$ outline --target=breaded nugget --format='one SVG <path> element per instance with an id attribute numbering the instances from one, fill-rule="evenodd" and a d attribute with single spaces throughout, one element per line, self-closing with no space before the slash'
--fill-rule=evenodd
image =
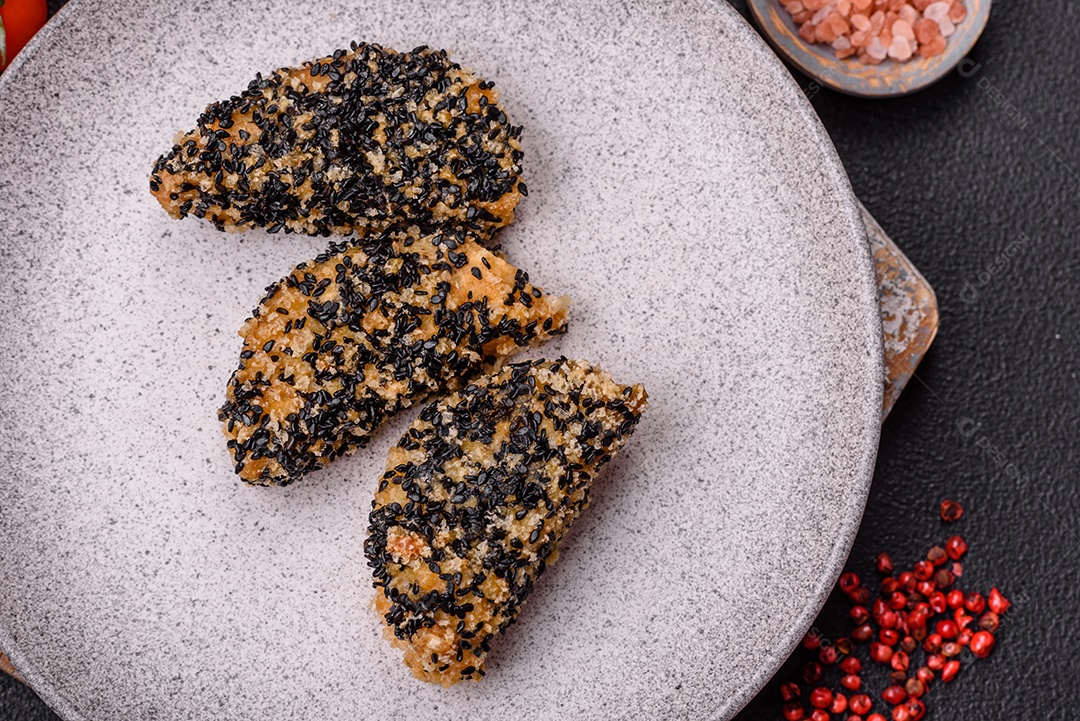
<path id="1" fill-rule="evenodd" d="M 209 220 L 222 231 L 258 227 L 317 235 L 363 232 L 399 225 L 451 222 L 486 236 L 512 221 L 514 208 L 527 189 L 521 181 L 520 126 L 511 126 L 491 84 L 451 61 L 445 52 L 422 47 L 404 54 L 372 44 L 353 44 L 351 50 L 258 77 L 238 96 L 209 105 L 197 121 L 198 128 L 178 138 L 170 152 L 155 161 L 150 181 L 151 192 L 174 218 L 191 214 Z"/>
<path id="2" fill-rule="evenodd" d="M 387 469 L 377 488 L 365 551 L 374 575 L 375 606 L 394 645 L 405 650 L 405 663 L 418 678 L 447 686 L 464 679 L 479 680 L 484 674 L 484 660 L 493 638 L 514 621 L 533 584 L 556 557 L 556 545 L 589 500 L 589 489 L 598 470 L 627 442 L 648 402 L 644 387 L 617 385 L 607 373 L 583 361 L 561 359 L 513 364 L 427 406 L 389 454 Z"/>
<path id="3" fill-rule="evenodd" d="M 240 363 L 227 385 L 227 400 L 219 412 L 238 475 L 249 483 L 285 485 L 362 444 L 385 417 L 435 392 L 457 389 L 474 374 L 499 366 L 506 357 L 565 331 L 569 300 L 548 295 L 528 282 L 528 275 L 482 247 L 470 232 L 446 230 L 427 235 L 414 227 L 367 237 L 360 245 L 334 244 L 311 263 L 303 263 L 270 288 L 240 332 L 244 340 Z"/>

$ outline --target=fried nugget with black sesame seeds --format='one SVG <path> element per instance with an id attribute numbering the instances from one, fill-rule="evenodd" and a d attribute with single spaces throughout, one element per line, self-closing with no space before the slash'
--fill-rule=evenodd
<path id="1" fill-rule="evenodd" d="M 336 243 L 312 262 L 299 264 L 287 277 L 272 286 L 241 330 L 243 345 L 239 365 L 227 385 L 227 400 L 219 412 L 236 471 L 247 483 L 284 486 L 363 444 L 384 418 L 436 392 L 455 390 L 475 374 L 498 367 L 512 354 L 566 331 L 569 300 L 547 294 L 529 283 L 527 274 L 486 249 L 467 231 L 446 229 L 428 234 L 415 227 L 368 236 L 360 244 Z"/>
<path id="2" fill-rule="evenodd" d="M 487 237 L 513 220 L 515 206 L 527 190 L 521 178 L 520 126 L 511 125 L 491 84 L 450 60 L 446 52 L 420 47 L 404 54 L 373 44 L 355 44 L 324 58 L 256 77 L 240 95 L 207 106 L 191 132 L 178 136 L 172 149 L 155 162 L 150 179 L 150 191 L 174 218 L 196 215 L 229 232 L 255 227 L 314 235 L 365 233 L 399 225 L 452 222 Z"/>
<path id="3" fill-rule="evenodd" d="M 537 579 L 557 556 L 557 544 L 589 501 L 589 490 L 598 471 L 630 438 L 648 401 L 642 385 L 618 385 L 608 373 L 586 362 L 563 359 L 512 364 L 428 405 L 392 450 L 373 502 L 365 554 L 374 573 L 375 605 L 393 645 L 404 650 L 404 662 L 418 679 L 449 686 L 462 680 L 479 680 L 484 674 L 484 660 L 494 639 L 514 620 Z"/>

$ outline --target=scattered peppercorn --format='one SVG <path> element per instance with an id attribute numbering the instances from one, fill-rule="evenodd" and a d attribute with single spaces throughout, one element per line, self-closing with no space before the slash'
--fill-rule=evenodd
<path id="1" fill-rule="evenodd" d="M 985 630 L 980 630 L 972 636 L 969 647 L 973 654 L 978 658 L 984 658 L 990 654 L 994 647 L 995 643 L 995 637 L 989 632 Z"/>
<path id="2" fill-rule="evenodd" d="M 873 628 L 868 624 L 862 624 L 851 632 L 850 637 L 857 642 L 864 643 L 870 640 L 873 636 Z"/>
<path id="3" fill-rule="evenodd" d="M 942 545 L 931 546 L 925 558 L 916 561 L 911 569 L 897 573 L 889 553 L 879 553 L 874 560 L 876 570 L 883 575 L 878 596 L 871 601 L 871 593 L 855 572 L 845 572 L 837 583 L 850 602 L 848 617 L 853 627 L 848 636 L 832 642 L 816 628 L 806 637 L 802 646 L 817 653 L 817 660 L 804 666 L 803 680 L 815 689 L 817 704 L 811 703 L 812 712 L 808 718 L 790 683 L 780 689 L 785 703 L 785 718 L 798 706 L 799 719 L 829 718 L 847 711 L 846 721 L 921 721 L 927 714 L 925 702 L 937 677 L 948 683 L 956 678 L 963 663 L 988 657 L 994 649 L 1001 616 L 1012 604 L 994 587 L 987 596 L 955 587 L 964 572 L 957 560 L 966 554 L 968 545 L 960 535 L 952 535 Z M 888 707 L 886 716 L 873 711 L 873 695 L 864 692 L 863 665 L 853 644 L 869 644 L 869 659 L 888 668 L 889 685 L 878 694 Z M 949 500 L 942 503 L 941 518 L 950 523 L 964 515 L 960 504 Z M 823 681 L 827 674 L 838 673 L 835 688 Z M 839 672 L 826 671 L 835 664 Z M 855 694 L 844 698 L 844 692 Z"/>
<path id="4" fill-rule="evenodd" d="M 841 575 L 838 582 L 838 586 L 843 593 L 849 594 L 860 585 L 860 579 L 855 573 L 848 572 Z"/>
<path id="5" fill-rule="evenodd" d="M 1006 612 L 1012 605 L 999 591 L 995 586 L 990 593 L 987 602 L 991 611 L 996 614 L 1001 614 Z"/>
<path id="6" fill-rule="evenodd" d="M 833 697 L 833 692 L 823 687 L 818 687 L 811 690 L 809 697 L 810 705 L 816 708 L 826 708 L 832 703 Z"/>
<path id="7" fill-rule="evenodd" d="M 940 508 L 940 514 L 942 522 L 951 523 L 961 520 L 964 510 L 960 503 L 947 499 L 942 501 Z"/>
<path id="8" fill-rule="evenodd" d="M 899 634 L 894 628 L 883 628 L 879 633 L 879 640 L 884 644 L 890 647 L 895 646 L 899 640 Z"/>
<path id="9" fill-rule="evenodd" d="M 952 536 L 946 540 L 945 549 L 949 557 L 954 560 L 959 560 L 967 551 L 967 544 L 961 536 Z"/>
<path id="10" fill-rule="evenodd" d="M 856 656 L 847 656 L 841 661 L 840 666 L 841 670 L 846 674 L 852 674 L 856 675 L 861 673 L 863 667 L 861 662 Z"/>
<path id="11" fill-rule="evenodd" d="M 842 693 L 835 693 L 832 702 L 828 708 L 828 711 L 832 714 L 840 714 L 846 711 L 849 705 L 847 697 Z"/>
<path id="12" fill-rule="evenodd" d="M 924 695 L 926 691 L 924 683 L 917 677 L 913 677 L 908 679 L 905 685 L 905 690 L 909 697 L 918 698 Z"/>
<path id="13" fill-rule="evenodd" d="M 849 707 L 852 712 L 860 715 L 864 715 L 870 711 L 872 707 L 872 702 L 869 696 L 865 694 L 859 694 L 851 697 L 849 703 Z"/>
<path id="14" fill-rule="evenodd" d="M 999 627 L 999 615 L 992 611 L 988 611 L 979 618 L 978 625 L 980 629 L 989 631 L 992 633 L 996 632 Z"/>

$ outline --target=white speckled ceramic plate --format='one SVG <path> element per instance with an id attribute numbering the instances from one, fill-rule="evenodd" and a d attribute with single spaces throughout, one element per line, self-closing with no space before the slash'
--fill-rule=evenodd
<path id="1" fill-rule="evenodd" d="M 744 21 L 726 5 L 700 0 L 673 3 L 330 0 L 321 3 L 82 0 L 65 9 L 0 81 L 0 304 L 7 314 L 0 347 L 0 645 L 31 684 L 65 719 L 501 719 L 728 718 L 774 673 L 818 611 L 842 565 L 860 518 L 875 458 L 882 387 L 882 350 L 875 281 L 858 211 L 834 149 L 793 81 Z M 523 126 L 529 196 L 502 240 L 510 258 L 543 286 L 574 298 L 571 332 L 542 353 L 580 356 L 601 363 L 621 381 L 646 383 L 652 404 L 632 441 L 598 481 L 593 501 L 519 619 L 493 651 L 484 681 L 445 689 L 416 682 L 381 638 L 362 550 L 368 506 L 387 450 L 413 414 L 407 413 L 376 436 L 369 448 L 288 489 L 251 489 L 234 478 L 215 415 L 240 346 L 236 331 L 267 285 L 325 243 L 295 236 L 223 235 L 197 220 L 171 221 L 146 191 L 150 164 L 209 101 L 238 92 L 255 73 L 323 54 L 353 38 L 399 47 L 439 45 L 498 84 L 513 118 Z"/>

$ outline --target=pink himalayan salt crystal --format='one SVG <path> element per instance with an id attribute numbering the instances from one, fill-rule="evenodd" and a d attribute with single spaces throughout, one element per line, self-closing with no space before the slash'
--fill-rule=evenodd
<path id="1" fill-rule="evenodd" d="M 879 34 L 884 29 L 886 17 L 885 13 L 879 10 L 870 17 L 871 25 L 871 34 Z"/>
<path id="2" fill-rule="evenodd" d="M 890 29 L 887 26 L 877 37 L 881 44 L 887 49 L 891 45 L 893 37 Z"/>
<path id="3" fill-rule="evenodd" d="M 843 35 L 848 35 L 851 31 L 851 27 L 847 20 L 843 16 L 836 12 L 834 12 L 826 19 L 838 36 Z"/>
<path id="4" fill-rule="evenodd" d="M 898 13 L 899 20 L 902 20 L 912 26 L 920 17 L 919 13 L 911 4 L 905 4 Z"/>
<path id="5" fill-rule="evenodd" d="M 887 53 L 889 57 L 895 60 L 903 62 L 911 58 L 913 54 L 913 50 L 911 41 L 899 35 L 895 35 L 891 44 L 889 45 Z"/>
<path id="6" fill-rule="evenodd" d="M 938 33 L 930 42 L 919 46 L 918 51 L 919 55 L 924 58 L 933 57 L 941 54 L 945 51 L 947 40 Z"/>
<path id="7" fill-rule="evenodd" d="M 847 37 L 841 35 L 831 44 L 836 54 L 837 58 L 844 59 L 853 55 L 856 53 L 856 49 Z"/>
<path id="8" fill-rule="evenodd" d="M 904 20 L 897 19 L 893 24 L 891 30 L 894 37 L 900 37 L 909 40 L 914 40 L 915 38 L 914 32 L 911 24 Z"/>
<path id="9" fill-rule="evenodd" d="M 861 63 L 869 65 L 880 65 L 883 61 L 882 59 L 878 59 L 871 56 L 864 50 L 858 54 L 858 59 Z"/>
<path id="10" fill-rule="evenodd" d="M 950 8 L 950 2 L 938 1 L 928 5 L 923 12 L 923 16 L 928 19 L 935 22 L 939 22 L 948 15 Z"/>
<path id="11" fill-rule="evenodd" d="M 917 42 L 921 45 L 930 44 L 935 38 L 940 37 L 940 31 L 936 22 L 922 18 L 914 23 L 913 28 Z"/>
<path id="12" fill-rule="evenodd" d="M 823 23 L 815 27 L 815 42 L 826 44 L 830 44 L 836 39 L 838 35 L 832 27 L 827 23 Z"/>
<path id="13" fill-rule="evenodd" d="M 926 58 L 942 54 L 946 48 L 946 38 L 955 32 L 956 24 L 966 19 L 967 11 L 962 0 L 781 0 L 782 5 L 799 27 L 799 36 L 807 42 L 832 45 L 837 58 L 842 59 L 856 55 L 861 62 L 876 65 L 888 58 L 898 62 L 905 62 L 916 55 Z"/>
<path id="14" fill-rule="evenodd" d="M 878 60 L 884 60 L 887 55 L 887 48 L 882 43 L 880 37 L 874 37 L 871 40 L 866 49 L 868 55 L 872 58 Z"/>

